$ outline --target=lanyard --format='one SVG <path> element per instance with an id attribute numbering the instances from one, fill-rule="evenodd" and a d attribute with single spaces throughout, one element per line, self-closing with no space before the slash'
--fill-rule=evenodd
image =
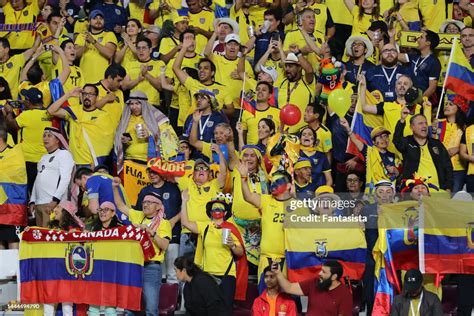
<path id="1" fill-rule="evenodd" d="M 396 71 L 398 67 L 397 65 L 393 70 L 392 74 L 389 77 L 386 71 L 384 66 L 381 67 L 388 84 L 390 90 L 390 88 L 392 80 L 396 73 Z"/>
<path id="2" fill-rule="evenodd" d="M 299 83 L 299 81 L 297 81 L 292 89 L 290 91 L 290 81 L 288 81 L 287 90 L 287 102 L 285 103 L 289 104 L 290 98 L 290 97 L 293 92 L 297 87 Z"/>
<path id="3" fill-rule="evenodd" d="M 414 71 L 414 73 L 417 77 L 418 73 L 418 70 L 428 57 L 430 57 L 430 55 L 427 56 L 422 59 L 421 58 L 420 56 L 415 64 Z M 421 59 L 421 63 L 420 61 Z"/>
<path id="4" fill-rule="evenodd" d="M 209 115 L 202 126 L 201 121 L 200 119 L 199 124 L 199 134 L 200 140 L 203 140 L 203 135 L 204 131 L 206 128 L 207 124 L 211 117 L 211 114 L 209 114 Z"/>
<path id="5" fill-rule="evenodd" d="M 413 306 L 412 300 L 410 300 L 410 306 L 411 312 L 413 316 L 417 316 L 419 314 L 420 310 L 423 297 L 423 292 L 421 292 L 420 300 L 418 304 L 416 314 Z"/>

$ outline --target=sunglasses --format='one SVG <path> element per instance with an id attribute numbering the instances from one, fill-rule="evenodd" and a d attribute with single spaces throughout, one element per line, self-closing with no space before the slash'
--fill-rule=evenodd
<path id="1" fill-rule="evenodd" d="M 103 213 L 107 213 L 109 211 L 114 211 L 112 209 L 106 208 L 100 208 L 99 207 L 98 212 Z"/>
<path id="2" fill-rule="evenodd" d="M 207 171 L 210 169 L 206 166 L 196 166 L 194 169 L 194 171 Z"/>

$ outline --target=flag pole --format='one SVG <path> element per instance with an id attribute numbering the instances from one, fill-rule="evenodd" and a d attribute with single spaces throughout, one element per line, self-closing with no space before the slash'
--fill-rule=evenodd
<path id="1" fill-rule="evenodd" d="M 438 119 L 441 107 L 441 106 L 443 103 L 443 97 L 445 92 L 445 88 L 447 81 L 448 76 L 452 61 L 453 56 L 454 48 L 457 42 L 458 37 L 454 37 L 452 47 L 450 52 L 450 56 L 447 68 L 446 73 L 444 80 L 439 102 L 436 117 L 436 119 Z"/>
<path id="2" fill-rule="evenodd" d="M 238 122 L 241 122 L 243 110 L 243 105 L 245 94 L 245 88 L 246 76 L 246 72 L 244 71 L 243 75 L 244 75 L 242 87 L 241 94 L 240 106 L 240 110 Z"/>

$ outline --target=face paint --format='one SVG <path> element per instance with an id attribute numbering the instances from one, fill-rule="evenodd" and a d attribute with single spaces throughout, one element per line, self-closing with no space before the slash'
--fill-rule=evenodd
<path id="1" fill-rule="evenodd" d="M 277 196 L 283 194 L 287 189 L 287 184 L 288 184 L 285 178 L 283 177 L 281 177 L 271 182 L 271 192 L 273 196 Z"/>
<path id="2" fill-rule="evenodd" d="M 224 211 L 219 209 L 220 210 L 213 210 L 211 211 L 211 215 L 213 219 L 220 219 L 224 218 L 225 213 Z"/>

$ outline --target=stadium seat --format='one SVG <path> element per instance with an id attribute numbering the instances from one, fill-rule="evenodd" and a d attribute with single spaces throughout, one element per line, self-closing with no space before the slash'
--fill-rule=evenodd
<path id="1" fill-rule="evenodd" d="M 234 316 L 246 316 L 251 314 L 252 306 L 255 299 L 259 296 L 258 289 L 258 285 L 253 283 L 248 283 L 246 298 L 246 301 L 236 301 L 234 305 Z"/>
<path id="2" fill-rule="evenodd" d="M 352 311 L 353 316 L 359 315 L 359 314 L 363 309 L 363 288 L 362 283 L 358 282 L 359 283 L 355 283 L 351 284 L 352 289 L 353 307 L 353 313 Z"/>
<path id="3" fill-rule="evenodd" d="M 445 316 L 454 316 L 458 313 L 456 312 L 457 306 L 457 284 L 444 284 L 446 285 L 442 285 L 442 302 L 443 312 Z"/>
<path id="4" fill-rule="evenodd" d="M 165 283 L 161 285 L 160 291 L 159 310 L 159 315 L 173 315 L 177 308 L 178 300 L 178 294 L 179 284 L 171 284 Z"/>

